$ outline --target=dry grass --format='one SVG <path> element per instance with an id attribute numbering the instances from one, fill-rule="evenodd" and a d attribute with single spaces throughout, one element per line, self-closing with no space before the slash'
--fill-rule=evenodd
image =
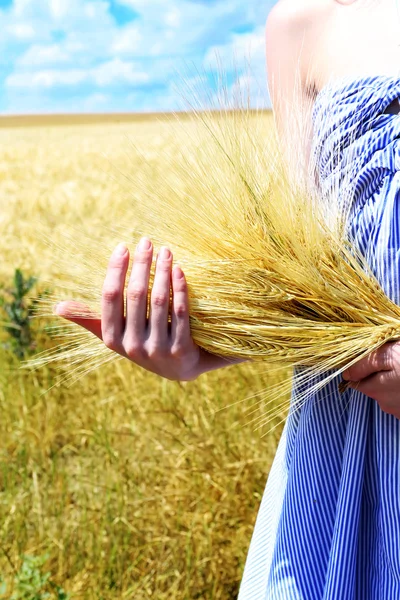
<path id="1" fill-rule="evenodd" d="M 49 115 L 45 114 L 29 115 L 10 115 L 4 116 L 0 115 L 0 129 L 22 127 L 39 127 L 68 126 L 75 125 L 79 126 L 86 125 L 95 125 L 99 124 L 104 125 L 110 124 L 117 125 L 128 125 L 134 123 L 148 123 L 155 120 L 165 121 L 165 113 L 82 113 L 80 114 L 73 113 L 69 114 L 55 114 Z M 191 119 L 191 113 L 182 111 L 178 115 L 179 121 L 187 119 Z M 267 118 L 272 116 L 270 110 L 267 109 L 263 111 Z"/>
<path id="2" fill-rule="evenodd" d="M 362 258 L 345 237 L 346 214 L 338 210 L 335 195 L 320 202 L 318 191 L 296 185 L 302 178 L 288 180 L 274 146 L 271 117 L 244 111 L 175 122 L 156 120 L 78 127 L 4 129 L 0 184 L 8 201 L 1 226 L 5 260 L 0 271 L 3 280 L 10 277 L 15 267 L 39 276 L 54 291 L 51 301 L 43 304 L 44 315 L 51 316 L 51 302 L 64 299 L 83 300 L 85 317 L 99 312 L 100 292 L 109 253 L 122 240 L 131 248 L 144 233 L 159 245 L 168 244 L 185 271 L 190 286 L 192 332 L 195 340 L 207 350 L 230 357 L 250 358 L 261 363 L 209 375 L 190 385 L 163 382 L 120 360 L 97 340 L 79 328 L 54 325 L 53 335 L 67 341 L 62 347 L 40 340 L 46 350 L 35 359 L 38 372 L 4 373 L 5 438 L 5 486 L 4 566 L 16 563 L 24 550 L 41 554 L 48 551 L 54 575 L 68 589 L 89 598 L 235 598 L 258 501 L 276 445 L 274 433 L 261 440 L 245 422 L 279 428 L 285 415 L 291 384 L 291 371 L 280 372 L 277 367 L 306 366 L 299 378 L 308 383 L 297 404 L 339 371 L 389 340 L 400 338 L 400 309 L 386 297 Z M 220 412 L 222 407 L 248 396 L 252 399 Z M 290 161 L 297 155 L 294 147 L 288 153 Z M 268 361 L 268 374 L 258 370 Z M 70 388 L 65 385 L 87 374 Z M 334 207 L 328 215 L 323 207 Z"/>
<path id="3" fill-rule="evenodd" d="M 162 158 L 156 162 L 152 153 L 144 152 L 129 172 L 123 215 L 111 220 L 109 230 L 76 241 L 73 236 L 64 242 L 57 265 L 64 259 L 63 280 L 57 279 L 57 290 L 50 303 L 70 297 L 83 303 L 77 315 L 88 318 L 98 318 L 102 283 L 111 240 L 124 240 L 130 247 L 140 234 L 147 233 L 158 245 L 167 244 L 185 271 L 189 284 L 191 327 L 193 338 L 204 349 L 221 356 L 269 362 L 270 367 L 302 367 L 303 392 L 296 400 L 299 406 L 313 392 L 346 368 L 390 340 L 400 338 L 400 308 L 386 297 L 366 262 L 346 237 L 346 213 L 339 206 L 336 188 L 324 199 L 320 191 L 307 182 L 307 189 L 298 183 L 305 177 L 298 176 L 300 162 L 290 165 L 289 176 L 278 153 L 266 116 L 243 109 L 235 112 L 227 111 L 195 114 L 192 121 L 165 126 L 172 136 L 169 144 L 159 148 Z M 40 365 L 68 360 L 70 377 L 78 376 L 101 363 L 115 360 L 116 356 L 89 333 L 72 325 L 70 340 L 64 347 L 40 355 L 34 364 Z M 287 397 L 291 384 L 290 378 L 270 395 L 272 406 L 260 423 L 265 423 L 281 409 L 280 402 Z M 343 171 L 342 191 L 347 190 L 350 198 L 354 160 Z M 301 137 L 295 125 L 289 155 L 299 155 Z M 46 302 L 42 314 L 51 315 L 51 306 Z M 70 255 L 77 267 L 71 266 Z M 294 115 L 300 121 L 304 115 Z"/>
<path id="4" fill-rule="evenodd" d="M 203 376 L 197 382 L 184 385 L 163 381 L 122 361 L 106 365 L 71 386 L 55 384 L 60 371 L 50 365 L 35 372 L 17 371 L 11 356 L 2 351 L 0 383 L 1 424 L 0 519 L 0 572 L 9 582 L 24 553 L 49 556 L 47 564 L 53 578 L 76 598 L 228 599 L 236 595 L 261 494 L 275 449 L 278 432 L 263 438 L 245 423 L 266 413 L 266 401 L 240 403 L 225 410 L 221 409 L 278 382 L 278 374 L 264 373 L 254 366 L 242 366 Z M 129 124 L 125 123 L 79 127 L 35 127 L 0 130 L 0 191 L 3 202 L 0 224 L 2 257 L 0 281 L 9 282 L 17 266 L 53 289 L 62 281 L 73 291 L 76 280 L 82 281 L 100 246 L 103 252 L 96 264 L 99 270 L 109 251 L 122 238 L 109 224 L 119 224 L 133 190 L 131 179 L 147 164 L 141 175 L 156 183 L 164 178 L 170 154 L 184 143 L 168 124 L 152 120 Z M 87 248 L 81 255 L 64 256 L 67 272 L 53 244 L 65 244 L 65 233 L 78 229 L 81 237 L 71 248 Z M 263 126 L 267 131 L 271 123 L 266 116 Z M 137 239 L 124 238 L 131 245 Z"/>

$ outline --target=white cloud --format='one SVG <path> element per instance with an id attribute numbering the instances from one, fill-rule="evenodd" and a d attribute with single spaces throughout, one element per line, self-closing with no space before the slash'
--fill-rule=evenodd
<path id="1" fill-rule="evenodd" d="M 82 102 L 81 107 L 82 112 L 100 112 L 106 110 L 110 103 L 111 97 L 106 94 L 97 92 L 92 94 L 84 99 Z"/>
<path id="2" fill-rule="evenodd" d="M 143 72 L 136 68 L 134 64 L 116 59 L 90 69 L 74 69 L 60 70 L 52 69 L 33 72 L 27 72 L 11 74 L 5 81 L 6 88 L 52 88 L 58 86 L 74 86 L 85 83 L 91 82 L 100 87 L 106 87 L 111 85 L 124 84 L 135 86 L 148 83 L 149 79 L 148 74 Z"/>
<path id="3" fill-rule="evenodd" d="M 8 88 L 45 88 L 49 89 L 55 86 L 74 86 L 82 83 L 87 79 L 87 75 L 84 71 L 77 69 L 73 70 L 68 70 L 64 71 L 60 70 L 46 70 L 30 73 L 32 72 L 16 73 L 8 76 L 5 82 L 5 86 Z"/>
<path id="4" fill-rule="evenodd" d="M 115 33 L 114 39 L 111 43 L 110 48 L 112 54 L 130 54 L 137 53 L 140 49 L 143 37 L 137 24 L 129 24 L 122 29 L 122 30 Z"/>
<path id="5" fill-rule="evenodd" d="M 209 48 L 205 56 L 204 61 L 205 66 L 210 66 L 215 69 L 221 63 L 227 65 L 234 60 L 236 64 L 240 65 L 249 62 L 265 64 L 265 35 L 263 27 L 258 27 L 254 32 L 242 34 L 234 34 L 229 42 L 223 45 L 216 45 Z"/>
<path id="6" fill-rule="evenodd" d="M 231 70 L 235 50 L 239 76 L 243 75 L 245 63 L 244 56 L 251 56 L 250 88 L 256 89 L 255 81 L 265 82 L 264 23 L 268 10 L 276 0 L 219 0 L 206 4 L 198 0 L 114 0 L 114 4 L 132 8 L 137 14 L 137 19 L 120 27 L 111 13 L 111 0 L 15 0 L 7 11 L 0 11 L 0 55 L 13 63 L 13 71 L 2 81 L 4 92 L 0 97 L 0 110 L 24 106 L 47 110 L 74 106 L 76 110 L 88 110 L 97 103 L 107 110 L 107 101 L 112 109 L 159 110 L 178 107 L 179 95 L 172 92 L 172 84 L 186 77 L 194 77 L 188 66 L 194 63 L 200 69 L 215 66 L 215 55 L 217 51 L 224 70 Z M 244 29 L 252 32 L 240 35 L 234 31 Z M 184 71 L 184 76 L 176 75 Z"/>
<path id="7" fill-rule="evenodd" d="M 32 25 L 25 23 L 21 22 L 19 23 L 11 24 L 7 26 L 4 33 L 17 40 L 25 41 L 33 39 L 35 36 L 35 31 Z"/>
<path id="8" fill-rule="evenodd" d="M 109 2 L 99 1 L 93 1 L 89 3 L 86 3 L 81 11 L 85 14 L 88 19 L 96 22 L 97 21 L 104 18 L 108 20 L 109 16 L 108 12 L 109 8 Z"/>
<path id="9" fill-rule="evenodd" d="M 240 35 L 233 35 L 231 41 L 224 45 L 218 45 L 210 47 L 204 58 L 204 69 L 212 68 L 218 72 L 222 69 L 239 73 L 231 88 L 231 95 L 237 98 L 241 93 L 244 98 L 249 98 L 253 106 L 260 108 L 270 105 L 270 99 L 267 87 L 267 79 L 265 53 L 265 38 L 264 27 L 260 26 L 253 32 Z"/>
<path id="10" fill-rule="evenodd" d="M 68 62 L 70 59 L 70 53 L 65 48 L 61 48 L 59 44 L 44 45 L 34 44 L 20 57 L 16 61 L 18 65 L 26 67 L 42 66 L 48 64 L 56 64 Z"/>
<path id="11" fill-rule="evenodd" d="M 68 12 L 68 4 L 69 4 L 68 0 L 49 0 L 49 4 L 51 13 L 54 19 L 61 19 L 65 17 Z"/>
<path id="12" fill-rule="evenodd" d="M 105 87 L 109 85 L 120 83 L 125 83 L 133 85 L 145 84 L 149 82 L 149 75 L 136 67 L 133 63 L 123 61 L 118 58 L 105 63 L 91 70 L 90 76 L 99 87 Z"/>
<path id="13" fill-rule="evenodd" d="M 249 23 L 249 5 L 255 4 L 255 0 L 227 0 L 205 6 L 199 2 L 192 2 L 188 0 L 119 0 L 121 4 L 132 7 L 139 15 L 139 22 L 144 41 L 143 53 L 149 53 L 154 56 L 161 56 L 167 54 L 181 55 L 183 57 L 206 51 L 211 38 L 228 40 L 232 24 L 238 24 Z"/>
<path id="14" fill-rule="evenodd" d="M 181 13 L 176 6 L 173 9 L 166 13 L 165 20 L 166 25 L 173 28 L 178 28 L 181 23 L 181 17 L 182 17 Z"/>
<path id="15" fill-rule="evenodd" d="M 26 11 L 33 5 L 33 0 L 14 0 L 13 7 L 14 12 L 16 16 L 23 16 Z"/>

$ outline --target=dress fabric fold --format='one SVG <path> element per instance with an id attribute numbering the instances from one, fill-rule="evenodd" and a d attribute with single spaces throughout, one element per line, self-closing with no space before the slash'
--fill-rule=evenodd
<path id="1" fill-rule="evenodd" d="M 301 408 L 290 410 L 269 477 L 257 518 L 238 600 L 400 600 L 400 420 L 383 412 L 375 401 L 351 389 L 340 395 L 336 377 L 321 390 L 309 396 Z M 313 111 L 312 160 L 320 192 L 320 202 L 337 203 L 335 209 L 345 211 L 349 237 L 361 251 L 386 294 L 396 303 L 400 305 L 400 115 L 384 112 L 400 94 L 400 78 L 378 77 L 343 79 L 327 85 L 317 96 Z M 294 407 L 299 384 L 294 377 L 292 407 Z"/>

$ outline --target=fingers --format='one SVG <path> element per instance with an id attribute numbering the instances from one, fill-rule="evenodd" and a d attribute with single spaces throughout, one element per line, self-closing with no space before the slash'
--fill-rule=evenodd
<path id="1" fill-rule="evenodd" d="M 383 346 L 355 364 L 351 367 L 343 372 L 343 378 L 347 381 L 360 381 L 380 371 L 390 371 L 393 367 L 393 349 L 394 343 L 388 343 Z"/>
<path id="2" fill-rule="evenodd" d="M 161 350 L 167 344 L 168 338 L 168 321 L 170 301 L 171 272 L 172 264 L 172 254 L 168 248 L 163 247 L 158 254 L 150 303 L 149 328 L 149 335 L 153 345 Z"/>
<path id="3" fill-rule="evenodd" d="M 102 296 L 102 338 L 107 347 L 119 353 L 123 353 L 122 342 L 122 336 L 124 329 L 124 296 L 125 280 L 129 262 L 129 253 L 127 249 L 123 244 L 119 244 L 114 251 L 110 259 L 103 287 Z"/>
<path id="4" fill-rule="evenodd" d="M 102 339 L 101 322 L 100 316 L 92 311 L 89 307 L 74 301 L 66 301 L 58 304 L 55 309 L 55 314 L 62 317 L 83 327 L 101 339 Z"/>
<path id="5" fill-rule="evenodd" d="M 381 371 L 371 375 L 363 380 L 356 382 L 351 382 L 349 386 L 350 387 L 377 401 L 381 404 L 386 404 L 383 398 L 391 393 L 392 388 L 398 390 L 397 382 L 393 371 Z"/>
<path id="6" fill-rule="evenodd" d="M 172 305 L 171 328 L 171 341 L 172 351 L 175 356 L 179 356 L 184 352 L 184 348 L 191 342 L 191 336 L 189 320 L 189 304 L 187 283 L 183 272 L 180 267 L 174 267 L 172 274 L 172 280 L 173 298 Z"/>
<path id="7" fill-rule="evenodd" d="M 151 241 L 144 237 L 140 242 L 136 250 L 130 278 L 127 290 L 126 313 L 126 322 L 125 335 L 134 339 L 143 338 L 146 327 L 147 313 L 147 300 L 150 275 L 153 253 L 153 247 Z"/>
<path id="8" fill-rule="evenodd" d="M 150 240 L 144 237 L 136 250 L 130 278 L 127 289 L 126 312 L 124 317 L 124 291 L 129 259 L 129 253 L 126 247 L 121 244 L 114 251 L 110 259 L 102 292 L 102 314 L 101 319 L 86 306 L 75 302 L 64 302 L 59 304 L 56 309 L 57 314 L 82 326 L 103 340 L 106 346 L 140 366 L 150 371 L 169 379 L 189 381 L 198 376 L 201 372 L 222 366 L 220 358 L 209 355 L 210 364 L 201 364 L 201 357 L 205 355 L 191 338 L 189 319 L 189 308 L 188 289 L 185 277 L 181 269 L 176 266 L 172 275 L 172 253 L 166 248 L 162 248 L 157 259 L 153 284 L 150 297 L 150 311 L 147 319 L 149 287 L 153 255 L 153 248 Z M 172 285 L 172 303 L 170 303 L 171 293 Z"/>

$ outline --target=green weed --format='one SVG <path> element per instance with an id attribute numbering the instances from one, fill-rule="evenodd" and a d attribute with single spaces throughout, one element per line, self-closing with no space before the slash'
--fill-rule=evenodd
<path id="1" fill-rule="evenodd" d="M 15 574 L 14 578 L 13 593 L 9 596 L 10 600 L 69 600 L 71 596 L 51 580 L 51 573 L 44 571 L 44 565 L 48 559 L 48 555 L 40 556 L 35 556 L 23 555 L 20 568 Z M 3 596 L 7 593 L 7 585 L 3 581 L 0 591 Z"/>
<path id="2" fill-rule="evenodd" d="M 2 345 L 7 349 L 11 349 L 18 358 L 22 359 L 33 350 L 33 344 L 31 326 L 31 320 L 37 301 L 28 299 L 28 295 L 37 282 L 36 278 L 32 276 L 26 278 L 20 269 L 16 269 L 14 274 L 12 287 L 1 287 L 2 294 L 0 300 L 0 305 L 6 320 L 1 324 L 6 328 L 9 339 Z"/>

